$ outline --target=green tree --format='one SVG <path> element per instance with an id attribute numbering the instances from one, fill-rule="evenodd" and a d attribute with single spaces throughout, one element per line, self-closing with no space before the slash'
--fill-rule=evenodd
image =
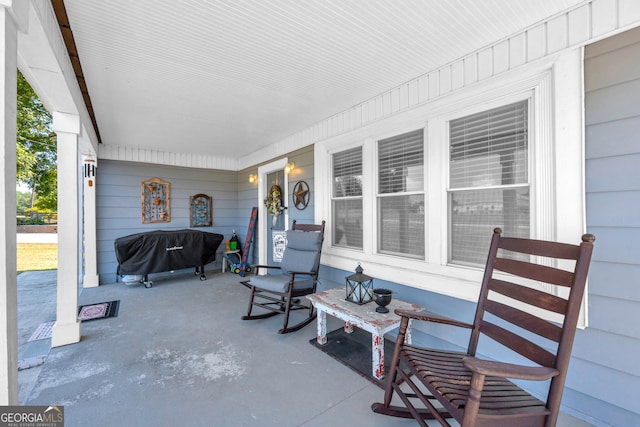
<path id="1" fill-rule="evenodd" d="M 57 159 L 56 136 L 52 129 L 52 117 L 22 74 L 18 70 L 17 89 L 17 181 L 25 185 L 31 190 L 32 198 L 32 207 L 42 211 L 57 211 Z"/>

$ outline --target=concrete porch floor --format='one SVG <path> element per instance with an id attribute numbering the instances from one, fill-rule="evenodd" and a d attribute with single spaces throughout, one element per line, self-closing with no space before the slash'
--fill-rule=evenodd
<path id="1" fill-rule="evenodd" d="M 235 274 L 208 272 L 206 282 L 190 274 L 177 274 L 164 278 L 155 278 L 152 289 L 118 283 L 83 290 L 80 296 L 80 305 L 120 299 L 118 317 L 82 323 L 82 342 L 50 350 L 43 365 L 19 371 L 20 405 L 65 405 L 65 426 L 244 426 L 415 426 L 416 422 L 374 414 L 370 409 L 371 403 L 382 400 L 384 391 L 309 344 L 315 333 L 315 322 L 296 332 L 279 336 L 282 317 L 243 322 L 240 318 L 245 312 L 250 292 Z M 20 355 L 25 355 L 36 341 L 26 342 L 38 325 L 55 317 L 55 271 L 21 273 L 18 278 Z M 584 427 L 590 424 L 562 413 L 558 425 L 562 427 Z M 329 330 L 339 328 L 342 323 L 329 317 Z"/>

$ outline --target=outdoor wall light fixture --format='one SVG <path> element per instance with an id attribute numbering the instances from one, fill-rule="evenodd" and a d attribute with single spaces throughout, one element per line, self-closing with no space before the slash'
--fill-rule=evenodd
<path id="1" fill-rule="evenodd" d="M 373 301 L 373 278 L 363 273 L 363 270 L 359 263 L 355 271 L 355 274 L 346 277 L 346 300 L 358 304 L 364 304 Z"/>
<path id="2" fill-rule="evenodd" d="M 258 178 L 256 174 L 250 174 L 249 177 L 249 181 L 250 183 L 254 183 L 258 181 Z"/>
<path id="3" fill-rule="evenodd" d="M 285 165 L 284 170 L 285 174 L 290 174 L 293 170 L 295 167 L 295 163 L 291 162 Z"/>

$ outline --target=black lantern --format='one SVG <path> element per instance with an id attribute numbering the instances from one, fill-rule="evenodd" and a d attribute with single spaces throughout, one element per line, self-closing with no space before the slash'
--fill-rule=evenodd
<path id="1" fill-rule="evenodd" d="M 359 263 L 356 269 L 356 273 L 346 277 L 346 300 L 358 304 L 364 304 L 373 301 L 373 278 L 364 274 L 362 268 Z"/>

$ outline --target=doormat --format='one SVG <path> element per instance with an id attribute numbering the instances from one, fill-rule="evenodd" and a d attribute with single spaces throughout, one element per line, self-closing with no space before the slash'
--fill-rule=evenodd
<path id="1" fill-rule="evenodd" d="M 119 300 L 112 301 L 88 305 L 84 305 L 79 307 L 78 316 L 79 320 L 84 322 L 89 321 L 112 317 L 117 317 L 118 313 L 119 304 Z"/>
<path id="2" fill-rule="evenodd" d="M 350 334 L 345 332 L 343 327 L 327 334 L 327 342 L 324 346 L 318 344 L 315 337 L 308 342 L 314 346 L 378 386 L 383 389 L 386 384 L 386 376 L 380 380 L 376 379 L 372 374 L 372 353 L 371 334 L 358 328 L 354 328 L 354 332 Z M 384 348 L 385 358 L 385 374 L 388 374 L 391 361 L 395 346 L 394 342 L 385 338 Z"/>
<path id="3" fill-rule="evenodd" d="M 47 322 L 41 323 L 28 340 L 28 342 L 45 339 L 51 338 L 52 334 L 52 328 L 55 322 L 56 321 L 49 321 Z"/>

